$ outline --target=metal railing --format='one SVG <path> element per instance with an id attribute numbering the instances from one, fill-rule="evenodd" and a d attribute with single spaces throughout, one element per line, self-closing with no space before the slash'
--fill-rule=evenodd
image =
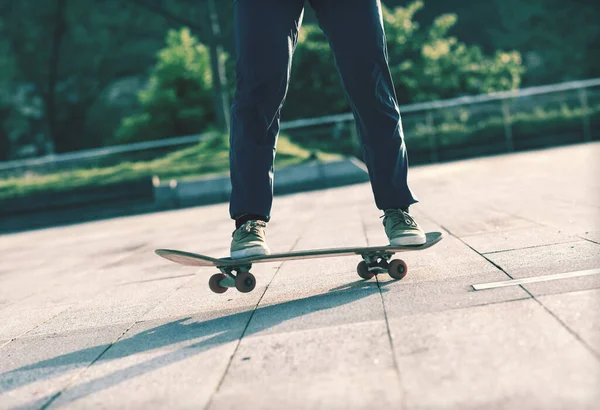
<path id="1" fill-rule="evenodd" d="M 549 146 L 564 143 L 592 141 L 600 136 L 600 78 L 597 78 L 488 94 L 400 106 L 402 125 L 412 163 L 429 163 L 458 158 Z M 343 149 L 354 155 L 360 155 L 360 147 L 352 113 L 304 119 L 282 123 L 282 131 L 309 149 L 314 140 L 316 149 L 321 144 Z"/>
<path id="2" fill-rule="evenodd" d="M 579 110 L 580 135 L 575 136 L 582 141 L 589 141 L 595 138 L 595 131 L 598 126 L 591 118 L 591 108 L 600 106 L 600 78 L 523 89 L 400 106 L 405 137 L 413 158 L 421 156 L 423 161 L 434 162 L 444 159 L 443 148 L 449 146 L 444 142 L 441 128 L 453 124 L 458 128 L 476 128 L 480 122 L 497 117 L 500 123 L 492 139 L 497 144 L 497 137 L 502 139 L 503 148 L 507 151 L 518 149 L 515 139 L 522 133 L 517 128 L 515 120 L 520 115 L 551 110 Z M 0 162 L 0 177 L 22 174 L 29 171 L 39 173 L 50 172 L 63 169 L 98 166 L 113 162 L 138 158 L 155 158 L 175 149 L 195 144 L 209 134 L 203 134 L 115 146 L 35 158 Z M 356 150 L 359 144 L 352 113 L 301 119 L 281 123 L 281 130 L 299 142 L 332 140 L 333 145 L 346 140 Z M 486 139 L 482 143 L 489 145 L 490 140 Z"/>
<path id="3" fill-rule="evenodd" d="M 585 80 L 568 82 L 550 85 L 531 87 L 509 91 L 497 92 L 473 96 L 467 96 L 444 100 L 440 100 L 422 103 L 403 105 L 399 107 L 402 114 L 424 111 L 430 111 L 438 109 L 504 100 L 515 98 L 527 97 L 564 91 L 577 90 L 584 90 L 588 88 L 600 87 L 600 78 Z M 282 130 L 286 130 L 311 126 L 327 124 L 350 121 L 354 120 L 352 113 L 341 114 L 307 119 L 301 119 L 285 122 L 281 124 Z"/>
<path id="4" fill-rule="evenodd" d="M 116 161 L 104 161 L 109 157 L 115 157 L 118 155 L 122 158 L 130 159 L 135 158 L 134 154 L 144 152 L 150 154 L 144 156 L 143 159 L 154 158 L 161 156 L 170 151 L 179 148 L 196 144 L 211 134 L 194 135 L 170 138 L 159 140 L 112 146 L 101 148 L 58 154 L 47 155 L 42 157 L 0 162 L 0 177 L 10 175 L 20 174 L 27 171 L 40 172 L 45 172 L 71 168 L 75 168 L 104 165 L 111 165 Z"/>

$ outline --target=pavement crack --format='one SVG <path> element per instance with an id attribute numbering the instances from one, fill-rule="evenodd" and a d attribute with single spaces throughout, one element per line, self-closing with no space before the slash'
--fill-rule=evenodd
<path id="1" fill-rule="evenodd" d="M 243 330 L 238 339 L 235 347 L 229 359 L 221 377 L 215 389 L 207 401 L 203 409 L 210 409 L 216 395 L 220 390 L 231 367 L 233 360 L 239 349 L 242 341 L 256 312 L 257 312 L 259 306 L 271 285 L 275 279 L 285 262 L 281 262 L 277 268 L 259 298 Z M 310 222 L 316 217 L 316 212 L 313 212 L 304 225 L 304 227 L 294 242 L 289 248 L 289 252 L 293 251 L 297 246 L 300 240 L 310 225 Z"/>
<path id="2" fill-rule="evenodd" d="M 595 350 L 578 334 L 574 331 L 563 321 L 540 301 L 536 296 L 527 289 L 524 285 L 520 284 L 519 287 L 534 301 L 538 304 L 549 314 L 569 333 L 587 349 L 596 359 L 600 361 L 600 353 Z M 456 238 L 502 272 L 511 279 L 516 279 L 511 275 L 506 270 L 478 251 L 448 230 L 444 226 L 440 226 L 452 236 Z"/>
<path id="3" fill-rule="evenodd" d="M 400 410 L 406 408 L 405 397 L 405 391 L 400 370 L 393 341 L 393 337 L 390 326 L 382 290 L 381 284 L 377 275 L 375 275 L 378 290 L 384 316 L 390 349 L 392 356 L 392 360 L 398 381 L 400 392 Z M 370 243 L 367 232 L 367 227 L 364 218 L 361 213 L 361 221 L 366 244 L 368 247 Z"/>
<path id="4" fill-rule="evenodd" d="M 511 279 L 515 278 L 512 276 L 505 270 L 499 265 L 487 257 L 486 258 L 486 254 L 480 252 L 473 247 L 467 243 L 461 238 L 456 235 L 444 226 L 440 225 L 441 228 L 447 232 L 451 236 L 455 238 L 483 258 L 492 265 L 502 272 L 508 277 Z M 520 287 L 524 289 L 522 286 Z"/>
<path id="5" fill-rule="evenodd" d="M 396 372 L 397 377 L 400 390 L 400 395 L 401 399 L 400 404 L 400 409 L 406 408 L 405 398 L 406 396 L 405 391 L 402 380 L 402 376 L 399 365 L 393 341 L 393 337 L 390 326 L 384 299 L 382 289 L 378 278 L 376 275 L 376 281 L 383 310 L 387 333 L 391 351 L 394 368 Z"/>
<path id="6" fill-rule="evenodd" d="M 574 331 L 561 319 L 550 309 L 541 301 L 532 295 L 532 298 L 549 314 L 563 327 L 578 341 L 600 362 L 600 352 L 597 351 L 577 333 Z"/>
<path id="7" fill-rule="evenodd" d="M 138 321 L 135 321 L 126 329 L 112 342 L 92 361 L 84 368 L 72 376 L 67 383 L 44 404 L 39 410 L 43 410 L 47 408 L 58 398 L 67 390 L 92 366 L 113 346 L 135 325 Z"/>
<path id="8" fill-rule="evenodd" d="M 216 388 L 209 398 L 204 408 L 207 409 L 211 406 L 215 396 L 220 390 L 228 373 L 234 358 L 239 349 L 242 340 L 245 335 L 254 316 L 258 308 L 270 285 L 281 267 L 281 264 L 275 273 L 272 277 L 256 304 L 241 334 L 237 341 L 236 345 L 231 355 L 224 371 L 221 378 L 220 378 Z"/>
<path id="9" fill-rule="evenodd" d="M 137 324 L 143 322 L 142 320 L 135 320 L 118 336 L 93 360 L 89 364 L 72 376 L 64 386 L 56 393 L 51 397 L 48 400 L 39 410 L 44 410 L 48 407 L 67 390 L 73 386 L 76 381 L 86 373 L 88 369 L 92 367 L 96 363 L 116 344 Z M 167 300 L 170 296 L 188 283 L 188 280 L 186 282 L 173 290 L 163 299 L 140 315 L 141 319 L 161 304 L 165 300 Z"/>
<path id="10" fill-rule="evenodd" d="M 170 280 L 186 277 L 196 276 L 196 273 L 191 273 L 189 274 L 183 274 L 164 277 L 162 277 L 151 279 L 127 282 L 121 284 L 115 285 L 115 287 L 126 286 L 134 284 L 138 284 L 152 282 Z"/>
<path id="11" fill-rule="evenodd" d="M 525 250 L 540 248 L 556 245 L 561 245 L 573 243 L 579 243 L 584 241 L 582 241 L 577 239 L 561 242 L 550 243 L 538 245 L 534 245 L 516 248 L 513 248 L 495 251 L 483 252 L 477 252 L 483 255 L 488 255 L 509 252 Z"/>
<path id="12" fill-rule="evenodd" d="M 50 322 L 55 319 L 61 315 L 66 313 L 74 309 L 79 304 L 72 304 L 50 318 L 38 324 L 26 331 L 12 338 L 0 346 L 0 350 L 12 342 L 25 336 L 34 331 L 40 327 Z M 98 271 L 104 269 L 115 263 L 123 260 L 130 256 L 130 255 L 135 250 L 127 250 L 128 254 L 124 255 L 121 255 L 114 260 L 100 265 L 98 268 Z M 112 287 L 112 285 L 105 287 L 94 296 L 95 297 L 103 293 L 108 289 Z M 137 249 L 150 246 L 143 245 L 136 248 Z M 57 396 L 60 395 L 60 391 Z M 51 399 L 52 401 L 55 397 Z"/>
<path id="13" fill-rule="evenodd" d="M 589 238 L 578 235 L 576 235 L 580 238 L 586 241 L 596 244 L 600 245 L 600 242 Z"/>
<path id="14" fill-rule="evenodd" d="M 26 331 L 19 335 L 15 336 L 0 346 L 0 350 L 6 346 L 14 341 L 23 337 L 37 329 L 47 323 L 48 323 L 69 310 L 73 308 L 73 306 L 69 306 L 45 321 L 36 325 L 32 328 Z"/>

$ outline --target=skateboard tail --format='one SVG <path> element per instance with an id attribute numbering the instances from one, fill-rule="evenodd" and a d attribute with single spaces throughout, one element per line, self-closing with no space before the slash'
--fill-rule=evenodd
<path id="1" fill-rule="evenodd" d="M 178 264 L 186 266 L 199 267 L 203 267 L 214 266 L 219 263 L 219 259 L 209 257 L 188 252 L 168 249 L 158 249 L 154 252 L 163 258 Z"/>

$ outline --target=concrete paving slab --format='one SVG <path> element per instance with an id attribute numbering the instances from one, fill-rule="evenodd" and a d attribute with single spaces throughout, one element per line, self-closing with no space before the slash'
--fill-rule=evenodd
<path id="1" fill-rule="evenodd" d="M 548 275 L 560 273 L 600 268 L 600 246 L 587 241 L 580 241 L 566 244 L 560 244 L 491 254 L 485 255 L 491 260 L 502 268 L 514 278 L 522 278 Z M 600 287 L 600 274 L 582 277 L 527 284 L 526 288 L 535 295 L 559 293 Z"/>
<path id="2" fill-rule="evenodd" d="M 231 408 L 241 401 L 253 408 L 297 408 L 300 402 L 303 406 L 370 408 L 375 397 L 381 405 L 389 407 L 399 403 L 399 388 L 389 387 L 396 377 L 385 322 L 379 287 L 375 281 L 367 282 L 359 281 L 354 269 L 360 258 L 343 257 L 318 260 L 290 261 L 282 264 L 251 320 L 221 387 L 214 398 L 211 408 Z M 296 249 L 312 249 L 322 247 L 360 245 L 365 241 L 360 217 L 347 216 L 332 207 L 324 209 L 320 215 L 322 222 L 310 224 L 296 245 Z M 360 393 L 355 393 L 357 384 L 361 386 Z M 333 197 L 332 202 L 340 199 Z"/>
<path id="3" fill-rule="evenodd" d="M 77 232 L 73 235 L 61 233 L 66 228 L 57 228 L 56 239 L 49 240 L 47 231 L 25 233 L 31 242 L 41 244 L 34 248 L 30 247 L 2 261 L 10 272 L 3 278 L 3 285 L 0 289 L 0 299 L 13 303 L 24 301 L 42 306 L 74 303 L 98 293 L 98 286 L 106 283 L 106 274 L 105 267 L 114 264 L 133 253 L 144 251 L 143 240 L 122 240 L 123 235 L 110 226 L 98 230 L 96 224 L 73 227 Z M 131 231 L 128 235 L 136 236 Z M 76 252 L 69 251 L 77 248 Z"/>
<path id="4" fill-rule="evenodd" d="M 499 289 L 493 292 L 474 292 L 470 285 L 481 279 L 481 275 L 450 278 L 442 282 L 438 281 L 411 283 L 396 282 L 392 279 L 382 275 L 379 280 L 381 286 L 388 290 L 383 295 L 387 316 L 391 318 L 426 313 L 442 312 L 448 310 L 499 303 L 531 298 L 526 292 L 518 286 Z M 504 278 L 503 273 L 488 274 L 487 278 Z"/>
<path id="5" fill-rule="evenodd" d="M 460 240 L 450 235 L 446 231 L 444 239 L 433 247 L 426 250 L 394 254 L 394 258 L 404 260 L 408 266 L 408 274 L 401 282 L 405 284 L 413 284 L 441 280 L 448 280 L 461 277 L 478 277 L 482 278 L 493 277 L 499 278 L 506 277 L 503 273 L 499 276 L 500 271 L 477 253 L 463 244 Z M 379 224 L 370 217 L 369 222 L 365 221 L 365 230 L 370 243 L 381 243 L 385 241 L 383 231 Z M 418 220 L 423 229 L 427 231 L 445 231 L 428 219 L 424 218 Z"/>
<path id="6" fill-rule="evenodd" d="M 390 324 L 404 391 L 406 409 L 472 409 L 483 408 L 506 409 L 595 409 L 600 399 L 600 391 L 597 387 L 600 380 L 600 362 L 568 331 L 535 301 L 525 300 L 450 311 L 442 313 L 409 316 L 391 319 Z"/>
<path id="7" fill-rule="evenodd" d="M 233 227 L 226 205 L 177 210 L 0 236 L 0 249 L 7 257 L 0 268 L 0 316 L 36 325 L 51 308 L 70 307 L 35 330 L 24 333 L 0 349 L 0 364 L 5 363 L 5 351 L 18 358 L 7 372 L 20 368 L 19 386 L 7 392 L 15 406 L 39 408 L 60 391 L 54 406 L 71 408 L 204 407 L 276 406 L 289 408 L 378 406 L 385 408 L 587 408 L 591 385 L 599 382 L 597 353 L 587 346 L 596 341 L 594 294 L 578 296 L 549 295 L 576 289 L 598 289 L 593 283 L 545 284 L 557 287 L 548 293 L 527 285 L 533 295 L 548 295 L 536 302 L 520 286 L 475 293 L 470 284 L 508 279 L 486 256 L 513 275 L 529 276 L 573 269 L 598 268 L 594 238 L 596 177 L 580 167 L 600 152 L 597 144 L 412 168 L 411 185 L 421 201 L 410 209 L 425 230 L 450 230 L 444 241 L 427 251 L 402 254 L 409 266 L 409 275 L 399 283 L 384 276 L 364 282 L 356 275 L 358 256 L 255 265 L 258 288 L 252 293 L 211 294 L 206 285 L 212 270 L 199 271 L 167 262 L 153 254 L 154 248 L 167 247 L 226 255 Z M 369 183 L 341 188 L 276 197 L 267 236 L 272 251 L 385 243 L 386 239 Z M 69 359 L 117 339 L 126 329 L 130 330 L 83 374 L 79 366 L 89 362 Z M 548 238 L 553 231 L 583 239 L 575 242 L 550 245 L 537 241 L 536 234 Z M 464 236 L 479 251 L 516 245 L 525 247 L 508 253 L 498 248 L 484 257 L 450 234 Z M 386 319 L 392 322 L 395 356 L 385 327 Z M 395 358 L 401 367 L 389 367 Z M 70 253 L 55 257 L 66 248 Z"/>
<path id="8" fill-rule="evenodd" d="M 436 222 L 455 235 L 461 237 L 469 235 L 474 235 L 493 232 L 502 232 L 525 228 L 533 228 L 539 226 L 531 221 L 496 210 L 480 206 L 469 209 L 467 213 L 463 210 L 456 212 L 449 212 L 436 217 Z"/>
<path id="9" fill-rule="evenodd" d="M 361 259 L 357 257 L 337 257 L 314 260 L 300 260 L 284 262 L 276 273 L 253 318 L 249 331 L 257 326 L 271 332 L 294 331 L 361 321 L 384 320 L 384 314 L 381 302 L 379 288 L 374 280 L 365 283 L 356 273 L 356 266 Z M 326 247 L 360 245 L 365 244 L 363 229 L 360 217 L 349 217 L 332 208 L 327 208 L 321 215 L 327 223 L 313 223 L 308 225 L 302 236 L 296 244 L 294 249 L 310 249 Z M 331 226 L 335 227 L 335 235 L 331 234 Z"/>
<path id="10" fill-rule="evenodd" d="M 102 328 L 97 328 L 92 331 L 86 330 L 79 330 L 56 335 L 48 335 L 40 337 L 28 337 L 15 340 L 3 348 L 0 352 L 0 408 L 40 408 L 48 399 L 62 390 L 71 380 L 91 363 L 121 334 L 126 330 L 124 326 L 110 326 Z"/>
<path id="11" fill-rule="evenodd" d="M 580 238 L 574 235 L 564 233 L 555 228 L 547 227 L 530 227 L 502 232 L 460 237 L 464 242 L 475 249 L 480 253 L 489 253 L 548 245 L 580 241 Z"/>
<path id="12" fill-rule="evenodd" d="M 0 339 L 10 340 L 31 331 L 64 312 L 71 307 L 69 305 L 47 306 L 33 306 L 25 304 L 14 304 L 0 310 Z"/>
<path id="13" fill-rule="evenodd" d="M 587 346 L 594 350 L 600 359 L 600 289 L 588 290 L 557 295 L 550 295 L 539 297 L 540 302 L 562 321 L 568 327 L 582 339 L 586 342 Z"/>
<path id="14" fill-rule="evenodd" d="M 126 406 L 130 408 L 203 408 L 217 387 L 230 361 L 238 340 L 249 318 L 251 310 L 236 314 L 214 314 L 211 319 L 192 316 L 188 317 L 148 321 L 136 324 L 125 336 L 116 343 L 68 389 L 49 408 L 119 408 L 124 406 L 123 392 L 137 392 L 126 397 Z"/>
<path id="15" fill-rule="evenodd" d="M 135 284 L 137 293 L 124 304 L 119 304 L 131 290 L 131 285 L 120 283 L 106 291 L 78 309 L 74 316 L 53 323 L 54 328 L 63 329 L 73 326 L 78 328 L 87 326 L 90 322 L 99 323 L 98 319 L 94 317 L 94 308 L 116 321 L 140 320 L 140 308 L 147 308 L 148 303 L 138 303 L 163 299 L 144 315 L 143 320 L 155 319 L 164 321 L 166 317 L 180 317 L 183 313 L 195 314 L 200 319 L 211 322 L 210 316 L 215 313 L 215 306 L 222 306 L 223 296 L 210 293 L 204 281 L 200 281 L 202 274 L 192 278 L 183 278 L 184 284 L 171 292 L 164 288 L 164 281 L 143 280 Z M 194 348 L 187 347 L 177 352 L 153 352 L 150 359 L 135 350 L 127 360 L 111 361 L 107 367 L 93 366 L 89 370 L 89 377 L 62 394 L 56 404 L 67 403 L 74 407 L 86 407 L 95 403 L 118 403 L 118 401 L 111 401 L 111 397 L 119 397 L 115 392 L 127 386 L 137 386 L 156 385 L 166 371 L 167 378 L 178 376 L 189 365 L 181 365 L 180 361 L 191 362 L 198 361 L 198 368 L 204 369 L 208 360 L 189 358 L 187 352 L 191 352 Z M 220 307 L 217 312 L 241 319 L 237 326 L 237 330 L 241 333 L 261 294 L 258 288 L 255 292 L 247 295 L 236 293 L 225 307 Z M 206 392 L 197 387 L 198 374 L 190 376 L 190 386 L 180 385 L 182 390 L 177 395 L 162 397 L 160 392 L 170 392 L 167 384 L 163 390 L 157 389 L 158 394 L 139 399 L 139 404 L 160 403 L 162 399 L 173 401 L 175 397 L 188 398 L 192 403 L 201 402 L 201 398 L 215 389 L 216 385 L 206 384 Z M 109 269 L 111 282 L 116 282 L 115 270 L 125 270 L 134 266 L 138 269 L 143 261 L 131 255 L 122 263 Z M 215 234 L 214 230 L 207 236 L 194 235 L 189 232 L 183 239 L 180 235 L 175 234 L 182 245 L 191 238 L 199 238 L 203 241 L 212 240 L 225 229 L 229 231 L 225 238 L 229 237 L 231 230 L 231 222 L 227 222 L 227 226 Z M 290 233 L 291 224 L 283 231 L 274 230 L 274 237 L 280 245 L 290 247 L 296 239 Z M 222 325 L 220 330 L 216 330 L 209 340 L 222 339 L 235 346 L 236 335 Z M 182 359 L 175 360 L 176 364 L 155 367 L 154 363 L 162 363 L 170 360 L 162 357 L 181 357 L 185 353 Z M 167 337 L 176 339 L 186 332 L 174 327 Z M 218 369 L 212 376 L 215 383 L 219 381 L 221 376 L 217 366 L 210 365 L 210 369 Z M 302 225 L 308 213 L 298 212 L 297 226 Z M 228 362 L 231 352 L 224 352 L 221 357 L 223 366 Z M 230 336 L 225 337 L 221 333 L 227 329 Z M 257 276 L 264 276 L 259 272 L 263 267 L 257 267 Z M 202 379 L 210 377 L 201 370 Z M 132 334 L 136 332 L 138 324 L 134 326 Z M 139 290 L 140 286 L 151 290 Z M 169 264 L 172 269 L 178 265 Z M 156 331 L 152 330 L 151 334 L 156 336 Z M 51 329 L 42 329 L 45 333 Z M 161 262 L 157 256 L 156 261 Z"/>
<path id="16" fill-rule="evenodd" d="M 208 288 L 208 276 L 198 275 L 166 297 L 157 305 L 140 317 L 139 321 L 154 321 L 172 317 L 174 318 L 188 316 L 192 316 L 197 319 L 207 319 L 220 312 L 237 313 L 247 311 L 253 311 L 264 291 L 267 282 L 264 275 L 256 275 L 259 279 L 255 291 L 245 294 L 238 293 L 235 289 L 229 289 L 227 294 L 214 294 Z"/>
<path id="17" fill-rule="evenodd" d="M 583 205 L 571 202 L 553 201 L 547 198 L 542 198 L 536 196 L 527 200 L 527 207 L 519 206 L 513 202 L 509 203 L 506 198 L 500 199 L 497 205 L 509 213 L 518 215 L 529 220 L 542 225 L 555 228 L 565 233 L 577 235 L 586 233 L 593 230 L 597 230 L 600 225 L 600 210 L 597 206 Z M 599 201 L 590 197 L 588 201 Z M 589 189 L 587 186 L 580 189 L 585 190 Z M 550 190 L 550 186 L 546 189 Z"/>
<path id="18" fill-rule="evenodd" d="M 30 332 L 31 336 L 66 332 L 117 324 L 130 325 L 134 323 L 158 304 L 171 292 L 188 281 L 187 276 L 167 282 L 147 282 L 139 284 L 133 289 L 129 287 L 112 287 L 90 300 L 68 310 Z"/>
<path id="19" fill-rule="evenodd" d="M 535 224 L 553 227 L 569 233 L 581 233 L 595 228 L 600 221 L 598 206 L 600 193 L 595 172 L 590 171 L 597 168 L 595 157 L 600 153 L 600 143 L 588 145 L 525 153 L 508 156 L 489 157 L 452 163 L 445 167 L 424 167 L 412 171 L 415 190 L 421 201 L 420 206 L 439 223 L 461 237 L 464 233 L 452 224 L 452 220 L 474 219 L 476 225 L 481 217 L 479 209 L 490 209 L 503 213 L 511 219 L 520 218 Z M 565 156 L 570 156 L 569 164 L 564 163 Z M 442 211 L 439 204 L 445 205 Z M 553 161 L 561 166 L 552 165 Z"/>
<path id="20" fill-rule="evenodd" d="M 395 254 L 395 258 L 404 260 L 408 266 L 408 275 L 400 281 L 396 281 L 385 274 L 379 276 L 379 283 L 388 290 L 383 296 L 388 317 L 402 316 L 419 313 L 441 311 L 469 306 L 483 305 L 498 302 L 528 298 L 529 294 L 517 287 L 494 293 L 474 292 L 471 286 L 473 283 L 499 281 L 509 279 L 506 275 L 475 252 L 464 245 L 460 240 L 446 234 L 445 238 L 438 244 L 428 250 Z M 379 227 L 375 224 L 367 225 L 367 234 L 370 239 L 381 236 Z M 420 223 L 426 231 L 441 230 L 427 219 L 420 219 Z"/>
<path id="21" fill-rule="evenodd" d="M 331 290 L 302 297 L 296 292 L 290 294 L 286 297 L 281 293 L 271 295 L 267 293 L 255 313 L 248 329 L 249 335 L 258 332 L 262 334 L 281 333 L 361 322 L 384 320 L 384 313 L 379 288 L 375 282 L 363 283 L 359 282 L 348 286 L 345 283 Z"/>
<path id="22" fill-rule="evenodd" d="M 401 392 L 384 321 L 376 321 L 277 334 L 264 337 L 260 334 L 245 338 L 234 356 L 229 370 L 209 409 L 239 408 L 240 403 L 249 408 L 273 409 L 292 408 L 371 408 L 375 405 L 379 408 L 399 408 L 401 401 Z"/>
<path id="23" fill-rule="evenodd" d="M 223 305 L 216 300 L 191 300 L 193 309 L 198 309 L 203 302 L 208 309 L 212 306 L 213 311 L 199 310 L 193 317 L 177 320 L 175 325 L 171 323 L 166 325 L 165 330 L 144 330 L 145 337 L 152 340 L 159 339 L 153 344 L 166 345 L 160 340 L 176 340 L 186 334 L 189 322 L 193 324 L 190 331 L 200 335 L 209 334 L 223 343 L 229 343 L 237 339 L 252 314 L 253 306 L 244 307 L 242 303 L 245 298 L 233 298 L 226 306 L 226 310 L 214 311 L 214 306 Z M 155 369 L 153 365 L 135 364 L 120 372 L 114 370 L 115 364 L 105 369 L 93 367 L 81 387 L 70 389 L 57 401 L 57 405 L 62 403 L 63 398 L 75 407 L 85 407 L 102 401 L 104 396 L 110 402 L 117 384 L 122 388 L 158 384 L 157 379 L 168 378 L 170 374 L 182 371 L 178 365 Z M 324 298 L 315 297 L 309 300 L 294 300 L 279 304 L 260 307 L 254 314 L 253 325 L 247 331 L 248 335 L 258 332 L 262 335 L 289 331 L 288 327 L 297 328 L 292 322 L 297 321 L 310 327 L 319 327 L 339 320 L 339 315 L 329 315 L 329 322 L 320 311 L 334 312 L 336 304 L 347 304 L 358 299 L 345 297 L 325 295 Z M 185 406 L 188 400 L 195 400 L 190 403 L 203 403 L 207 399 L 205 385 L 213 388 L 217 386 L 209 381 L 218 381 L 213 374 L 206 374 L 208 370 L 221 369 L 220 365 L 210 365 L 214 360 L 189 359 L 195 350 L 186 347 L 186 362 L 199 362 L 194 371 L 187 368 L 186 373 L 195 372 L 196 376 L 190 379 L 190 385 L 178 384 L 177 397 L 164 389 L 146 393 L 143 398 L 136 399 L 136 403 L 161 403 L 168 398 L 170 402 Z M 181 305 L 177 302 L 186 300 L 185 295 L 191 296 L 192 292 L 184 292 L 185 288 L 195 288 L 189 284 L 176 292 L 177 298 L 173 295 L 167 303 L 163 303 L 160 307 L 169 305 L 175 313 Z M 382 316 L 381 307 L 376 284 L 372 284 L 373 288 L 369 294 L 375 304 L 379 303 L 380 315 Z M 211 358 L 220 357 L 228 360 L 233 352 L 221 352 L 212 350 Z M 135 369 L 132 378 L 122 375 L 132 374 L 128 369 L 149 368 L 149 372 L 138 376 Z M 145 317 L 170 314 L 167 310 L 158 308 Z M 169 353 L 160 352 L 161 357 L 179 357 L 182 353 Z M 137 360 L 143 358 L 153 363 L 157 360 L 136 353 Z M 356 316 L 346 314 L 346 319 L 359 320 Z M 148 329 L 150 322 L 144 322 L 138 325 Z M 205 380 L 203 386 L 197 387 L 198 380 Z M 360 309 L 364 307 L 359 304 L 351 306 L 355 309 Z M 135 327 L 130 333 L 134 334 L 140 331 Z M 187 389 L 193 390 L 193 394 L 186 394 Z M 187 313 L 185 308 L 178 313 Z M 139 342 L 129 344 L 138 346 Z M 103 386 L 108 386 L 105 392 Z M 70 400 L 77 400 L 74 404 Z"/>

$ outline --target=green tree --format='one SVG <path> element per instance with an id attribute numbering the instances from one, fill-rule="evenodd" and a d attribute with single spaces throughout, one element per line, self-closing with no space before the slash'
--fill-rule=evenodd
<path id="1" fill-rule="evenodd" d="M 600 2 L 592 0 L 451 0 L 436 1 L 429 0 L 423 10 L 417 14 L 415 20 L 427 25 L 438 16 L 449 12 L 457 15 L 460 23 L 452 28 L 451 33 L 465 43 L 470 45 L 475 44 L 480 47 L 487 53 L 494 53 L 496 49 L 514 49 L 521 53 L 526 71 L 521 79 L 524 86 L 554 83 L 576 79 L 594 78 L 600 76 L 600 67 L 597 62 L 598 46 L 600 42 Z M 392 7 L 404 4 L 406 0 L 383 0 L 387 5 Z"/>
<path id="2" fill-rule="evenodd" d="M 416 1 L 407 7 L 384 11 L 384 19 L 389 46 L 390 66 L 402 102 L 414 102 L 450 98 L 462 95 L 470 95 L 518 88 L 523 70 L 519 53 L 515 51 L 509 52 L 497 51 L 491 56 L 486 56 L 480 47 L 473 45 L 469 46 L 448 34 L 457 23 L 457 17 L 453 14 L 444 14 L 435 18 L 430 27 L 423 31 L 413 17 L 423 6 L 423 1 Z"/>
<path id="3" fill-rule="evenodd" d="M 428 28 L 422 29 L 415 19 L 415 15 L 423 6 L 423 1 L 416 1 L 405 7 L 383 8 L 383 15 L 387 38 L 390 67 L 400 103 L 406 103 L 447 98 L 465 94 L 474 94 L 518 88 L 523 70 L 519 53 L 498 51 L 492 56 L 486 55 L 478 46 L 468 46 L 448 33 L 457 23 L 456 15 L 448 14 L 438 16 Z M 345 112 L 348 108 L 339 81 L 332 57 L 325 37 L 318 27 L 308 24 L 301 29 L 299 42 L 295 55 L 288 101 L 284 109 L 286 118 L 306 117 Z"/>
<path id="4" fill-rule="evenodd" d="M 598 1 L 582 0 L 493 0 L 498 11 L 496 23 L 490 30 L 493 46 L 497 48 L 509 47 L 518 49 L 523 55 L 527 71 L 524 79 L 529 84 L 541 84 L 596 77 L 600 76 L 600 67 L 598 63 L 598 44 L 600 44 L 600 7 Z"/>
<path id="5" fill-rule="evenodd" d="M 192 36 L 189 29 L 184 28 L 177 31 L 169 30 L 166 40 L 166 47 L 158 52 L 158 60 L 150 76 L 147 87 L 138 94 L 142 112 L 124 119 L 116 134 L 117 140 L 123 142 L 158 139 L 168 137 L 187 135 L 199 132 L 215 122 L 215 113 L 212 96 L 210 58 L 208 49 Z"/>
<path id="6" fill-rule="evenodd" d="M 7 124 L 8 119 L 11 113 L 11 94 L 10 85 L 14 76 L 14 68 L 11 56 L 8 52 L 8 45 L 5 39 L 0 38 L 0 161 L 9 159 L 9 151 L 11 147 L 9 132 Z M 0 18 L 0 28 L 3 23 Z"/>
<path id="7" fill-rule="evenodd" d="M 51 0 L 43 2 L 28 0 L 16 2 L 0 0 L 0 13 L 4 18 L 4 25 L 0 29 L 0 38 L 6 38 L 17 72 L 14 82 L 14 89 L 33 89 L 31 98 L 42 101 L 42 122 L 30 125 L 29 138 L 44 134 L 53 143 L 56 151 L 61 152 L 104 145 L 107 129 L 106 124 L 114 120 L 105 116 L 95 123 L 89 123 L 89 112 L 100 104 L 109 105 L 105 98 L 115 83 L 124 78 L 143 74 L 152 61 L 152 55 L 159 47 L 167 27 L 161 19 L 129 2 L 118 0 Z"/>

